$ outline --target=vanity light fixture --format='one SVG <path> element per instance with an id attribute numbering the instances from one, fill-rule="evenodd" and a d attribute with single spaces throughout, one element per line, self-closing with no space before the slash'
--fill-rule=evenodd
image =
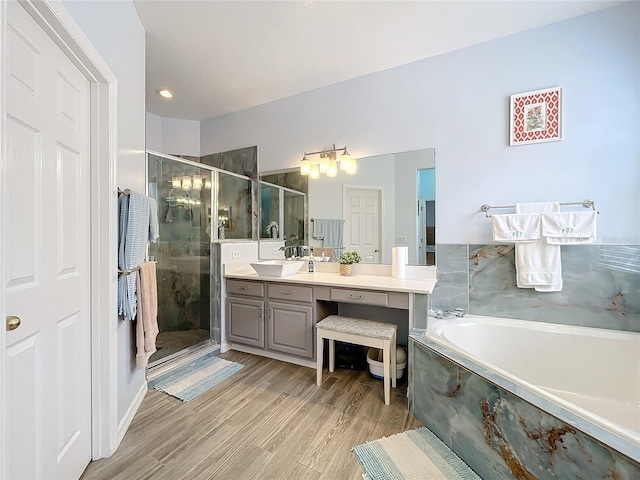
<path id="1" fill-rule="evenodd" d="M 174 92 L 168 89 L 158 89 L 157 88 L 156 93 L 164 98 L 165 98 L 169 99 L 174 97 L 175 96 Z"/>
<path id="2" fill-rule="evenodd" d="M 192 190 L 201 191 L 203 188 L 209 190 L 212 188 L 212 181 L 210 177 L 198 174 L 190 175 L 184 173 L 179 175 L 173 175 L 170 181 L 171 188 L 184 190 L 186 191 Z"/>
<path id="3" fill-rule="evenodd" d="M 350 175 L 357 173 L 357 161 L 349 153 L 346 146 L 341 148 L 336 148 L 334 143 L 333 148 L 315 152 L 305 153 L 300 163 L 300 174 L 315 179 L 319 178 L 321 173 L 325 174 L 329 177 L 336 177 L 339 169 Z M 313 163 L 308 156 L 319 155 L 319 159 Z M 341 151 L 343 152 L 338 158 L 337 153 Z"/>

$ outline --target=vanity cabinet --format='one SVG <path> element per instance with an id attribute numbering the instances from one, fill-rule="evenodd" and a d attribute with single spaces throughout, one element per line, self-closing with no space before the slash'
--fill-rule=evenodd
<path id="1" fill-rule="evenodd" d="M 310 359 L 314 358 L 315 335 L 314 324 L 313 287 L 234 280 L 228 280 L 226 309 L 228 341 Z"/>
<path id="2" fill-rule="evenodd" d="M 227 336 L 230 341 L 261 348 L 265 347 L 264 313 L 265 309 L 264 294 L 264 284 L 260 282 L 255 282 L 235 280 L 227 280 L 227 289 L 226 313 L 227 319 Z"/>

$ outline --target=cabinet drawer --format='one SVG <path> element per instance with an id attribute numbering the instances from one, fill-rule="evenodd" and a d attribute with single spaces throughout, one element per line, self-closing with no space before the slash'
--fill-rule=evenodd
<path id="1" fill-rule="evenodd" d="M 356 290 L 339 289 L 331 288 L 331 300 L 372 305 L 388 306 L 388 294 L 383 292 L 375 292 Z"/>
<path id="2" fill-rule="evenodd" d="M 245 295 L 259 297 L 264 297 L 264 284 L 260 282 L 253 282 L 240 280 L 236 280 L 229 279 L 227 282 L 227 294 L 236 295 Z"/>
<path id="3" fill-rule="evenodd" d="M 267 285 L 268 297 L 274 299 L 289 300 L 294 301 L 311 303 L 313 299 L 313 287 L 299 286 L 288 284 L 276 284 L 270 283 Z"/>

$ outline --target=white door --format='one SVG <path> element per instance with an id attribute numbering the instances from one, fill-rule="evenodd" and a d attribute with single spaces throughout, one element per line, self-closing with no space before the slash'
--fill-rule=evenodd
<path id="1" fill-rule="evenodd" d="M 3 202 L 6 224 L 1 226 L 6 241 L 3 253 L 3 275 L 7 318 L 18 317 L 22 323 L 15 329 L 6 332 L 6 350 L 3 354 L 6 370 L 7 473 L 10 479 L 62 478 L 69 479 L 79 478 L 91 457 L 90 258 L 89 178 L 90 88 L 88 81 L 17 2 L 8 2 L 7 114 L 6 121 L 6 192 Z"/>
<path id="2" fill-rule="evenodd" d="M 371 188 L 346 187 L 344 196 L 345 218 L 344 246 L 346 251 L 355 250 L 361 255 L 363 263 L 379 263 L 381 259 L 381 234 L 380 230 L 381 220 L 381 199 L 382 193 L 380 189 Z"/>

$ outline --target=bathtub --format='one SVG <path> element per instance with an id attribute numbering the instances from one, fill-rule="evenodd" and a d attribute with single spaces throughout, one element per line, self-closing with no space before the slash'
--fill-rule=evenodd
<path id="1" fill-rule="evenodd" d="M 439 319 L 430 318 L 421 342 L 466 368 L 505 389 L 640 463 L 640 333 L 635 333 L 481 316 L 469 315 L 463 318 Z"/>

